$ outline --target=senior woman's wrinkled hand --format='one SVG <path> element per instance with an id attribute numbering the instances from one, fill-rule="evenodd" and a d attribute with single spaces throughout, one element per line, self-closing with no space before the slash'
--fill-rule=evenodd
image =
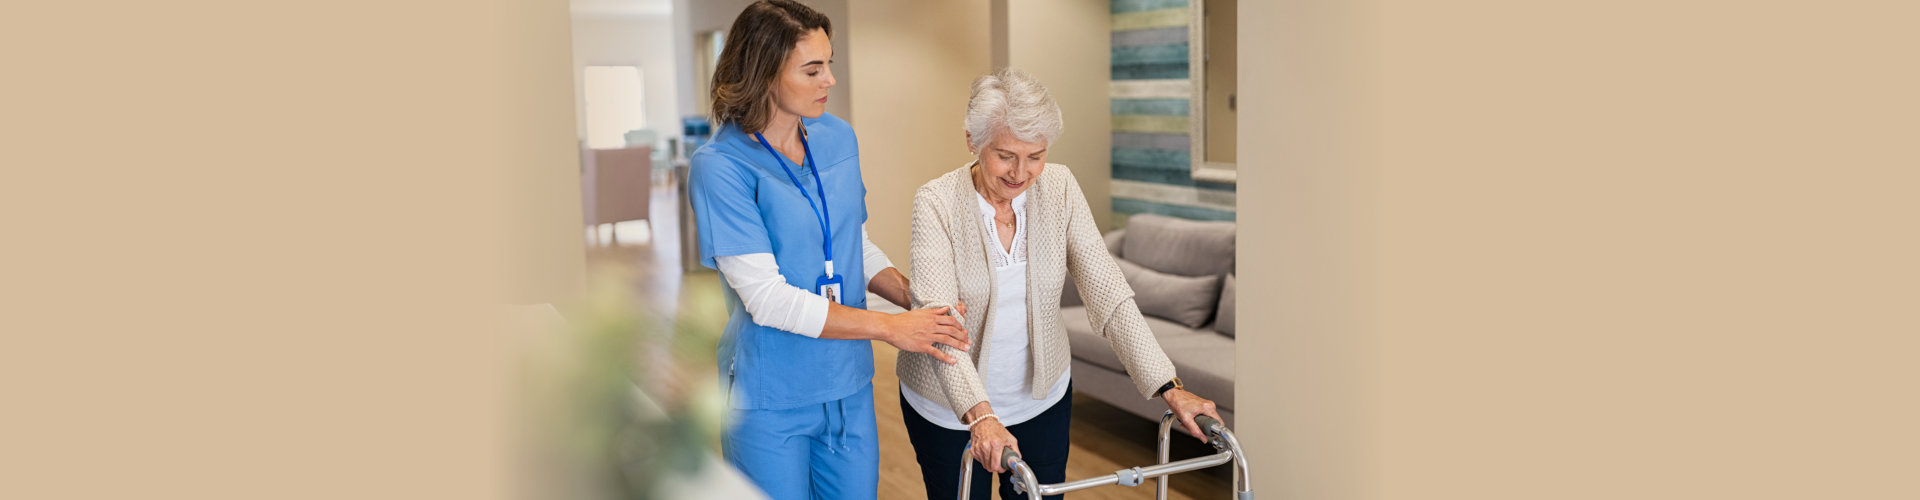
<path id="1" fill-rule="evenodd" d="M 960 319 L 948 314 L 948 307 L 938 307 L 912 310 L 889 316 L 884 327 L 881 339 L 903 351 L 924 353 L 949 364 L 956 363 L 956 359 L 938 349 L 937 344 L 943 344 L 965 351 L 970 349 L 970 339 Z M 956 309 L 962 314 L 966 311 L 963 304 Z"/>
<path id="2" fill-rule="evenodd" d="M 1204 432 L 1194 421 L 1195 416 L 1204 414 L 1220 421 L 1214 402 L 1182 389 L 1176 389 L 1167 390 L 1162 396 L 1188 433 L 1203 441 L 1207 440 Z"/>
<path id="3" fill-rule="evenodd" d="M 966 417 L 972 424 L 968 427 L 971 436 L 969 453 L 973 456 L 974 460 L 990 472 L 997 473 L 1006 472 L 1000 459 L 1005 448 L 1012 448 L 1015 453 L 1020 453 L 1018 441 L 997 418 L 983 418 L 993 413 L 988 402 L 980 402 L 967 412 Z"/>

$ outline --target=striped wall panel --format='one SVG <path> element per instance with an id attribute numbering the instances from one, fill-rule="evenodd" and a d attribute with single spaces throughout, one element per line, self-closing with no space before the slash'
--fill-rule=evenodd
<path id="1" fill-rule="evenodd" d="M 1113 128 L 1111 196 L 1116 227 L 1136 213 L 1152 213 L 1198 220 L 1235 220 L 1235 186 L 1195 182 L 1191 177 L 1190 104 L 1193 83 L 1189 79 L 1189 0 L 1111 0 L 1111 53 L 1112 59 L 1110 97 Z"/>
<path id="2" fill-rule="evenodd" d="M 1187 219 L 1202 220 L 1236 221 L 1234 212 L 1223 211 L 1184 205 L 1167 204 L 1148 201 L 1117 197 L 1112 200 L 1112 208 L 1116 215 L 1115 219 L 1120 219 L 1140 213 L 1151 213 Z"/>

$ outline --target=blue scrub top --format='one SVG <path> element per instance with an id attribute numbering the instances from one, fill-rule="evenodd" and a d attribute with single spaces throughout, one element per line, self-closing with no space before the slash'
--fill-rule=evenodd
<path id="1" fill-rule="evenodd" d="M 772 252 L 787 283 L 812 293 L 816 280 L 824 275 L 821 225 L 815 211 L 780 166 L 784 162 L 818 204 L 820 200 L 811 170 L 769 153 L 752 134 L 745 133 L 736 125 L 729 123 L 691 157 L 689 179 L 692 205 L 696 218 L 702 264 L 716 270 L 715 257 Z M 784 409 L 839 400 L 854 394 L 872 381 L 873 365 L 870 341 L 817 339 L 753 323 L 734 289 L 723 286 L 729 317 L 718 351 L 719 372 L 733 409 Z M 859 165 L 857 142 L 850 124 L 830 114 L 802 121 L 830 210 L 835 273 L 842 278 L 843 305 L 865 309 L 866 283 L 862 259 L 861 225 L 866 221 L 865 188 Z"/>

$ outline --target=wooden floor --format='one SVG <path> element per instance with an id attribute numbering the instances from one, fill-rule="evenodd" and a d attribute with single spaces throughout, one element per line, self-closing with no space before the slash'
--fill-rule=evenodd
<path id="1" fill-rule="evenodd" d="M 593 257 L 619 259 L 633 265 L 638 272 L 634 284 L 638 296 L 652 307 L 668 310 L 714 306 L 718 301 L 681 301 L 681 293 L 719 290 L 719 278 L 714 272 L 680 272 L 676 195 L 669 184 L 661 183 L 651 193 L 652 220 L 622 224 L 621 246 L 592 250 Z M 1067 478 L 1073 480 L 1111 474 L 1118 470 L 1155 463 L 1155 442 L 1158 424 L 1090 397 L 1075 392 Z M 874 342 L 875 371 L 874 392 L 880 439 L 880 499 L 924 499 L 925 491 L 900 412 L 898 380 L 893 367 L 898 351 L 889 344 Z M 1175 499 L 1231 499 L 1231 471 L 1225 466 L 1174 476 L 1168 496 Z M 1067 494 L 1068 499 L 1154 499 L 1153 482 L 1137 487 L 1108 486 Z M 1212 453 L 1212 449 L 1192 438 L 1175 435 L 1171 456 L 1176 460 Z M 870 295 L 876 309 L 892 306 Z M 725 315 L 724 311 L 697 311 L 693 314 Z M 896 263 L 906 256 L 893 256 Z"/>

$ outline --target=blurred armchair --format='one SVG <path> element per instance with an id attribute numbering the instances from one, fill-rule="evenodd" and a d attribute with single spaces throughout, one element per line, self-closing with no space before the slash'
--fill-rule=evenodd
<path id="1" fill-rule="evenodd" d="M 648 220 L 652 182 L 652 146 L 642 145 L 615 149 L 583 149 L 582 194 L 585 224 L 592 230 L 594 244 L 599 245 L 597 229 L 599 225 L 635 220 Z M 617 229 L 613 234 L 613 244 L 618 242 Z"/>

